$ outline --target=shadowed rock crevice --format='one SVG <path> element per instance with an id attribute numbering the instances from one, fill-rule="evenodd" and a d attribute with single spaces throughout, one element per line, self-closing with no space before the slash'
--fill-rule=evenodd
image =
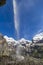
<path id="1" fill-rule="evenodd" d="M 2 6 L 6 4 L 6 0 L 0 0 L 0 6 Z"/>

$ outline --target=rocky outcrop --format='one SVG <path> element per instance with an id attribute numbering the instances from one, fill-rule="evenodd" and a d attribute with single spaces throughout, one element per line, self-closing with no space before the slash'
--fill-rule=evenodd
<path id="1" fill-rule="evenodd" d="M 6 40 L 3 36 L 4 35 L 0 34 L 0 54 L 1 56 L 6 55 L 8 55 L 8 48 L 7 50 L 8 46 Z"/>

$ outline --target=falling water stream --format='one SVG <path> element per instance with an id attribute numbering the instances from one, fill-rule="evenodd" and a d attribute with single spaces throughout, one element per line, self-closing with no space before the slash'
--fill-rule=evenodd
<path id="1" fill-rule="evenodd" d="M 13 0 L 13 4 L 14 16 L 14 22 L 15 30 L 17 34 L 17 40 L 19 37 L 19 13 L 18 6 L 16 0 Z M 25 58 L 19 53 L 22 52 L 18 50 L 20 49 L 18 45 L 16 52 L 17 58 L 19 60 L 23 60 Z"/>
<path id="2" fill-rule="evenodd" d="M 14 16 L 14 24 L 15 30 L 17 34 L 17 40 L 19 37 L 19 14 L 18 7 L 16 1 L 17 0 L 13 0 L 13 4 Z"/>

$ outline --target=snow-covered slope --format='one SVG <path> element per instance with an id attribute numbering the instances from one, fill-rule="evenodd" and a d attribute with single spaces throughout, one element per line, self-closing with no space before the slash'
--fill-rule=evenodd
<path id="1" fill-rule="evenodd" d="M 29 40 L 24 39 L 26 38 L 22 38 L 19 40 L 20 44 L 28 44 L 33 42 Z"/>
<path id="2" fill-rule="evenodd" d="M 43 32 L 38 34 L 37 34 L 33 37 L 33 41 L 36 42 L 41 41 L 39 40 L 43 40 Z"/>
<path id="3" fill-rule="evenodd" d="M 6 40 L 8 44 L 12 44 L 13 42 L 13 44 L 17 42 L 16 40 L 11 37 L 5 36 L 4 37 Z"/>
<path id="4" fill-rule="evenodd" d="M 13 38 L 12 37 L 4 36 L 4 37 L 8 43 L 9 44 L 15 43 L 14 44 L 14 45 L 17 44 L 15 45 L 20 44 L 26 44 L 29 43 L 27 44 L 32 43 L 30 40 L 27 40 L 23 38 L 21 38 L 21 39 L 17 41 Z"/>
<path id="5" fill-rule="evenodd" d="M 26 42 L 27 41 L 31 43 L 31 41 L 29 40 L 24 39 L 26 38 L 22 38 L 18 41 L 22 42 Z"/>
<path id="6" fill-rule="evenodd" d="M 11 41 L 9 42 L 15 41 L 17 40 L 15 40 L 11 37 L 5 36 L 3 37 L 7 40 L 5 41 Z"/>

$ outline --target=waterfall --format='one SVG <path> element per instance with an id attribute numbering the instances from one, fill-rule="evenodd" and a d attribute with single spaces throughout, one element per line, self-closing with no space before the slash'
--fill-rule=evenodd
<path id="1" fill-rule="evenodd" d="M 18 7 L 16 1 L 17 0 L 13 0 L 13 4 L 14 16 L 14 25 L 17 35 L 17 40 L 19 37 L 19 14 Z"/>
<path id="2" fill-rule="evenodd" d="M 17 39 L 19 39 L 19 15 L 18 6 L 16 0 L 13 0 L 13 4 L 14 16 L 14 24 L 17 35 Z M 18 60 L 23 60 L 24 58 L 25 57 L 21 56 L 20 52 L 22 51 L 19 51 L 20 49 L 18 45 L 17 47 L 16 53 Z M 20 45 L 20 44 L 19 43 L 19 45 Z"/>

